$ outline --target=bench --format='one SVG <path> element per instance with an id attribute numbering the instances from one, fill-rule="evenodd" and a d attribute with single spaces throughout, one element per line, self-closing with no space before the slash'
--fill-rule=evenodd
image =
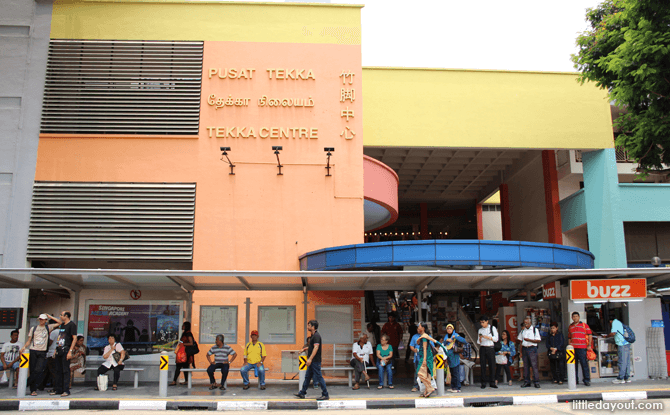
<path id="1" fill-rule="evenodd" d="M 138 388 L 139 384 L 139 372 L 145 371 L 144 370 L 144 368 L 132 367 L 123 367 L 125 368 L 121 371 L 123 372 L 127 371 L 134 372 L 134 388 Z M 98 367 L 86 367 L 85 366 L 83 374 L 87 371 L 96 371 L 97 373 Z"/>
<path id="2" fill-rule="evenodd" d="M 348 381 L 348 385 L 349 387 L 353 387 L 353 374 L 354 368 L 351 366 L 334 366 L 330 367 L 321 367 L 321 371 L 344 371 L 347 373 Z M 379 369 L 375 366 L 368 366 L 366 371 L 377 370 Z"/>
<path id="3" fill-rule="evenodd" d="M 190 373 L 195 372 L 207 372 L 207 369 L 199 368 L 189 368 L 185 369 L 181 369 L 182 372 Z M 192 377 L 193 376 L 190 375 L 186 376 L 188 378 L 187 383 L 187 388 L 190 389 L 192 388 Z M 240 372 L 240 368 L 229 368 L 229 373 L 232 372 Z M 225 383 L 224 382 L 224 387 L 227 387 L 227 379 Z M 266 374 L 270 372 L 267 368 L 265 371 Z M 258 382 L 258 387 L 260 390 L 261 384 L 260 386 L 260 382 Z M 248 371 L 252 373 L 252 370 Z"/>

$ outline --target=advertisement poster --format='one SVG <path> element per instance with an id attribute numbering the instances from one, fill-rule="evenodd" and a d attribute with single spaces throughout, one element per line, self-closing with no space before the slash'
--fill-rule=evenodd
<path id="1" fill-rule="evenodd" d="M 179 314 L 180 306 L 176 304 L 141 304 L 111 305 L 98 304 L 89 306 L 88 330 L 86 343 L 91 351 L 100 353 L 108 343 L 108 336 L 114 334 L 130 355 L 157 353 L 163 350 L 172 350 L 179 336 Z"/>

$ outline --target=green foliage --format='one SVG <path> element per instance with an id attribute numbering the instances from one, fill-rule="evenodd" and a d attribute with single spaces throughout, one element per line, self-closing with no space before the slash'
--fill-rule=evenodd
<path id="1" fill-rule="evenodd" d="M 637 161 L 643 174 L 656 170 L 662 170 L 670 165 L 670 144 L 670 0 L 606 0 L 596 8 L 587 10 L 586 19 L 591 27 L 577 38 L 579 52 L 571 58 L 580 73 L 580 82 L 591 81 L 608 90 L 616 105 L 626 109 L 626 113 L 615 121 L 621 132 L 615 144 L 625 148 L 630 156 Z"/>

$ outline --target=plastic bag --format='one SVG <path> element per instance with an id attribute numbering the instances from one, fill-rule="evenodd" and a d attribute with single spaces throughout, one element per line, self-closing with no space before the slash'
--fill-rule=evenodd
<path id="1" fill-rule="evenodd" d="M 400 343 L 399 341 L 398 350 L 404 350 L 405 348 L 404 342 L 401 339 Z"/>
<path id="2" fill-rule="evenodd" d="M 3 384 L 8 383 L 7 371 L 4 371 L 2 377 L 0 379 L 0 384 Z"/>
<path id="3" fill-rule="evenodd" d="M 98 389 L 101 391 L 106 391 L 108 387 L 108 376 L 106 375 L 99 375 L 97 379 Z"/>
<path id="4" fill-rule="evenodd" d="M 507 364 L 507 358 L 505 355 L 501 354 L 498 354 L 495 356 L 496 364 L 505 365 Z"/>
<path id="5" fill-rule="evenodd" d="M 591 361 L 595 361 L 597 357 L 596 356 L 595 352 L 591 349 L 588 349 L 586 354 L 587 356 L 587 360 Z"/>
<path id="6" fill-rule="evenodd" d="M 185 348 L 182 344 L 180 346 L 176 353 L 176 362 L 179 363 L 186 363 L 188 358 Z"/>
<path id="7" fill-rule="evenodd" d="M 417 382 L 419 386 L 420 392 L 425 392 L 425 386 L 421 380 L 420 377 L 417 376 Z M 431 378 L 431 387 L 434 389 L 438 388 L 436 382 L 434 378 Z"/>

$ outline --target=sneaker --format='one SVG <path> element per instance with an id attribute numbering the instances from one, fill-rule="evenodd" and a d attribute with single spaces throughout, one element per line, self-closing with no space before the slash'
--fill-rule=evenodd
<path id="1" fill-rule="evenodd" d="M 318 401 L 329 400 L 329 396 L 321 395 L 323 396 L 321 396 L 315 399 Z"/>
<path id="2" fill-rule="evenodd" d="M 541 387 L 539 383 L 535 383 L 534 386 L 536 388 L 540 388 Z"/>
<path id="3" fill-rule="evenodd" d="M 627 383 L 631 383 L 632 381 L 632 379 L 625 379 L 626 384 Z"/>
<path id="4" fill-rule="evenodd" d="M 469 382 L 465 381 L 461 383 L 463 384 L 461 385 L 465 386 L 469 386 Z"/>
<path id="5" fill-rule="evenodd" d="M 298 393 L 293 395 L 300 399 L 305 399 L 305 395 L 301 394 L 302 393 Z"/>
<path id="6" fill-rule="evenodd" d="M 591 385 L 590 381 L 584 381 L 584 385 L 586 386 L 590 386 Z"/>
<path id="7" fill-rule="evenodd" d="M 525 383 L 521 385 L 521 388 L 526 388 L 531 386 L 531 384 L 529 383 Z"/>
<path id="8" fill-rule="evenodd" d="M 626 383 L 626 381 L 622 379 L 616 379 L 611 382 L 614 384 L 622 384 Z"/>
<path id="9" fill-rule="evenodd" d="M 459 390 L 451 389 L 449 392 L 453 393 L 457 393 L 458 391 Z"/>

